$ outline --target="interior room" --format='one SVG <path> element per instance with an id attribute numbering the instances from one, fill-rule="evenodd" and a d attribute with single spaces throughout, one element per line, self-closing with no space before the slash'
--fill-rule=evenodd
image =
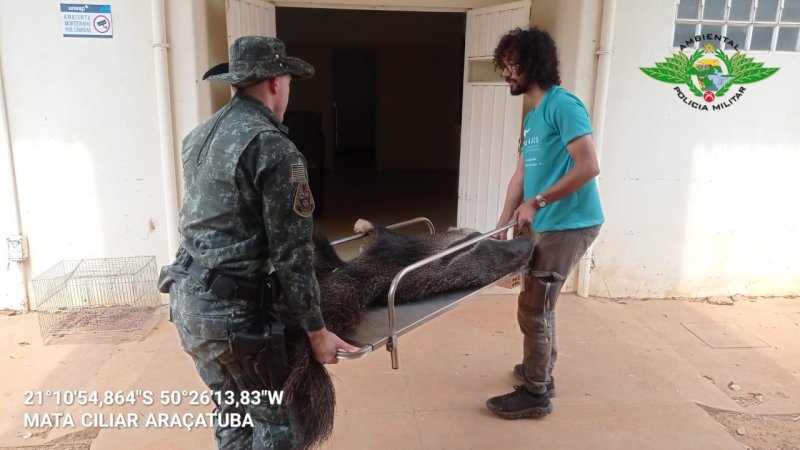
<path id="1" fill-rule="evenodd" d="M 317 69 L 313 79 L 293 81 L 290 104 L 284 122 L 290 129 L 290 137 L 307 158 L 310 182 L 317 203 L 316 227 L 331 238 L 350 235 L 355 219 L 363 218 L 385 225 L 420 216 L 429 217 L 439 230 L 456 225 L 456 219 L 463 76 L 464 39 L 466 15 L 461 13 L 351 10 L 277 7 L 277 36 L 286 43 L 288 53 L 310 62 Z"/>

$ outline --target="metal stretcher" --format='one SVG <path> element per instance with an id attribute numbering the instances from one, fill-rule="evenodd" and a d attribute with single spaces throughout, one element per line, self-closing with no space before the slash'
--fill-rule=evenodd
<path id="1" fill-rule="evenodd" d="M 504 279 L 517 273 L 512 272 L 485 286 L 479 288 L 458 290 L 432 296 L 426 299 L 407 304 L 395 305 L 395 296 L 399 284 L 408 273 L 490 237 L 499 232 L 504 231 L 516 226 L 516 221 L 507 224 L 405 267 L 395 276 L 390 286 L 387 305 L 373 306 L 368 309 L 362 321 L 352 333 L 342 338 L 361 350 L 351 353 L 340 351 L 336 354 L 339 360 L 350 360 L 362 358 L 381 346 L 385 346 L 391 354 L 392 368 L 399 369 L 398 344 L 399 337 L 438 316 L 452 309 L 457 305 L 491 288 Z M 431 221 L 423 217 L 413 219 L 390 225 L 385 228 L 394 229 L 418 223 L 426 223 L 431 234 L 435 234 L 435 229 Z M 365 237 L 366 233 L 361 233 L 331 242 L 333 246 Z M 524 282 L 523 276 L 520 282 Z"/>

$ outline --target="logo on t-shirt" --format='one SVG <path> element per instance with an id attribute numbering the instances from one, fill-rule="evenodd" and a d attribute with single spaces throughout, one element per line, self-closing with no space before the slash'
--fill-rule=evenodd
<path id="1" fill-rule="evenodd" d="M 757 62 L 738 50 L 738 44 L 727 37 L 713 34 L 696 35 L 679 47 L 680 51 L 661 62 L 655 63 L 655 67 L 641 67 L 642 72 L 659 81 L 678 85 L 673 88 L 680 100 L 688 106 L 698 110 L 709 111 L 708 103 L 713 111 L 717 111 L 727 108 L 739 100 L 746 90 L 745 86 L 736 88 L 733 85 L 751 83 L 762 80 L 774 74 L 779 68 L 762 67 L 764 63 Z M 708 42 L 693 52 L 690 56 L 684 53 L 684 49 L 693 46 L 695 42 Z M 735 51 L 731 57 L 711 41 L 716 41 Z M 682 91 L 681 84 L 688 88 L 689 94 Z"/>
<path id="2" fill-rule="evenodd" d="M 524 138 L 523 142 L 523 146 L 525 147 L 533 145 L 538 145 L 540 141 L 540 140 L 539 136 L 533 136 L 529 138 Z"/>

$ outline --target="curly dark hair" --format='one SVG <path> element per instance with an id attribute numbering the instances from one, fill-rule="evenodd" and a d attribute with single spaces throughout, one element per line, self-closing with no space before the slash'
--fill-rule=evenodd
<path id="1" fill-rule="evenodd" d="M 544 89 L 561 84 L 558 68 L 558 57 L 555 44 L 549 33 L 536 27 L 525 30 L 518 27 L 502 37 L 494 52 L 493 61 L 496 68 L 501 71 L 505 65 L 503 60 L 518 54 L 519 73 L 525 74 L 528 80 L 537 84 Z"/>

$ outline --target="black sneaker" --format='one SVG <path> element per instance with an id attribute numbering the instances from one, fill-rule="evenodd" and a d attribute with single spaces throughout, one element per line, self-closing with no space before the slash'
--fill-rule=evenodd
<path id="1" fill-rule="evenodd" d="M 506 419 L 514 419 L 530 417 L 543 417 L 549 415 L 552 411 L 552 405 L 547 394 L 533 394 L 528 392 L 523 386 L 519 385 L 514 387 L 514 391 L 507 394 L 491 398 L 485 402 L 490 411 L 499 416 Z"/>
<path id="2" fill-rule="evenodd" d="M 513 374 L 515 378 L 519 381 L 524 383 L 525 379 L 523 373 L 523 364 L 516 364 L 513 369 Z M 554 384 L 554 379 L 551 375 L 551 379 L 547 385 L 547 390 L 546 392 L 549 398 L 553 398 L 556 394 L 556 390 Z"/>

